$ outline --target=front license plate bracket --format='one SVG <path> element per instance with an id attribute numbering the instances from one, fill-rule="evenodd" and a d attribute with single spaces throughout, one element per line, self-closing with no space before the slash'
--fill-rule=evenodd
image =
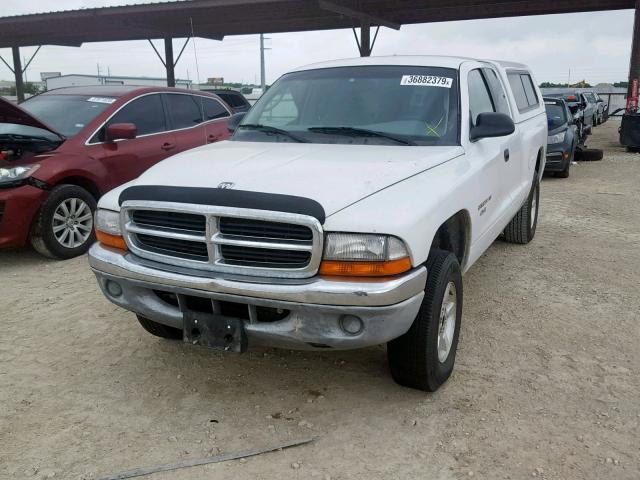
<path id="1" fill-rule="evenodd" d="M 242 319 L 213 314 L 187 311 L 183 313 L 183 337 L 184 341 L 191 344 L 204 346 L 210 348 L 238 353 L 245 352 L 247 348 L 247 338 Z"/>

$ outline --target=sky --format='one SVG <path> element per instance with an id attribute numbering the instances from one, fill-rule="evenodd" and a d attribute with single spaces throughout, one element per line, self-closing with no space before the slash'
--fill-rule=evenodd
<path id="1" fill-rule="evenodd" d="M 401 26 L 401 30 L 381 29 L 372 55 L 418 55 L 423 54 L 456 55 L 517 61 L 528 64 L 539 81 L 561 82 L 585 80 L 592 84 L 620 81 L 627 79 L 633 24 L 633 10 L 509 18 Z M 164 68 L 146 41 L 110 43 L 88 43 L 79 48 L 44 46 L 27 70 L 27 80 L 39 80 L 40 72 L 50 72 L 97 74 L 98 68 L 102 74 L 133 76 L 165 77 Z M 228 37 L 221 41 L 198 39 L 188 46 L 176 69 L 176 77 L 204 82 L 209 77 L 224 77 L 227 82 L 260 83 L 259 40 L 257 35 Z M 298 66 L 321 61 L 359 56 L 351 29 L 311 32 L 268 35 L 266 58 L 267 83 L 271 83 L 288 70 Z M 54 4 L 56 10 L 86 8 L 134 3 L 152 3 L 153 0 L 56 0 L 2 0 L 1 16 L 50 11 Z M 0 61 L 0 79 L 13 79 L 11 71 Z M 1 56 L 11 63 L 11 50 L 0 49 Z M 22 55 L 27 58 L 36 50 L 30 47 L 21 49 Z M 176 52 L 182 47 L 182 40 L 174 40 Z M 161 40 L 155 43 L 162 52 Z"/>

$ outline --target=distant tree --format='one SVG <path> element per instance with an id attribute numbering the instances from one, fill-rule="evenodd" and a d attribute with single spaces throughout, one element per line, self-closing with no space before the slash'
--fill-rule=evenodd
<path id="1" fill-rule="evenodd" d="M 569 86 L 565 83 L 563 84 L 548 82 L 544 82 L 539 85 L 540 88 L 563 88 Z"/>
<path id="2" fill-rule="evenodd" d="M 26 82 L 24 85 L 24 92 L 25 94 L 34 95 L 40 93 L 40 90 L 38 86 L 31 82 Z M 17 94 L 16 87 L 12 85 L 9 89 L 9 95 L 14 96 L 18 95 Z"/>
<path id="3" fill-rule="evenodd" d="M 623 81 L 619 82 L 615 82 L 613 85 L 614 87 L 627 88 L 628 88 L 629 84 L 628 81 Z"/>

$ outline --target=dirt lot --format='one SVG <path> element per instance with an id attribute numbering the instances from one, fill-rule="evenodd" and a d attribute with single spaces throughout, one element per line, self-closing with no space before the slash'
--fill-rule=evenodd
<path id="1" fill-rule="evenodd" d="M 606 148 L 605 161 L 575 165 L 568 180 L 549 178 L 543 182 L 540 220 L 536 239 L 524 248 L 497 241 L 465 277 L 464 319 L 455 375 L 436 395 L 397 387 L 388 375 L 384 346 L 346 353 L 307 353 L 259 349 L 242 356 L 223 354 L 157 339 L 145 333 L 130 314 L 108 303 L 100 294 L 84 257 L 62 263 L 45 260 L 28 250 L 0 253 L 0 478 L 89 479 L 131 468 L 264 446 L 291 439 L 317 436 L 314 444 L 252 458 L 156 475 L 152 479 L 409 478 L 448 479 L 458 478 L 633 479 L 640 478 L 640 326 L 640 208 L 640 155 L 627 153 L 616 144 L 616 121 L 598 128 L 590 145 Z"/>

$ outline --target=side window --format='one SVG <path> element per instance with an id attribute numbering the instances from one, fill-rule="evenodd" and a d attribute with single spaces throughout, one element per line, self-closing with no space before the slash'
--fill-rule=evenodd
<path id="1" fill-rule="evenodd" d="M 191 127 L 202 123 L 202 115 L 200 103 L 200 97 L 187 94 L 166 94 L 167 103 L 173 129 L 179 129 Z"/>
<path id="2" fill-rule="evenodd" d="M 537 107 L 539 104 L 539 100 L 530 75 L 528 74 L 516 72 L 508 73 L 509 82 L 515 98 L 518 109 L 521 113 L 529 109 Z"/>
<path id="3" fill-rule="evenodd" d="M 204 116 L 204 120 L 207 121 L 219 118 L 228 117 L 229 113 L 219 101 L 211 98 L 200 97 L 202 101 L 203 105 Z"/>
<path id="4" fill-rule="evenodd" d="M 469 92 L 470 117 L 472 125 L 476 125 L 477 118 L 480 113 L 491 112 L 495 112 L 496 110 L 485 80 L 480 70 L 476 69 L 471 71 L 468 76 Z"/>
<path id="5" fill-rule="evenodd" d="M 519 73 L 508 73 L 508 78 L 513 94 L 515 98 L 517 107 L 520 112 L 522 112 L 528 108 L 529 106 L 523 84 Z"/>
<path id="6" fill-rule="evenodd" d="M 530 75 L 526 74 L 520 75 L 524 88 L 529 106 L 534 107 L 539 105 L 539 101 Z"/>
<path id="7" fill-rule="evenodd" d="M 485 79 L 486 79 L 492 94 L 497 112 L 505 114 L 510 116 L 511 114 L 509 106 L 503 86 L 495 71 L 489 68 L 484 68 L 483 71 Z"/>
<path id="8" fill-rule="evenodd" d="M 160 94 L 152 94 L 135 99 L 124 107 L 109 120 L 108 125 L 119 123 L 132 123 L 136 125 L 138 136 L 162 132 L 167 130 L 164 110 Z M 98 134 L 98 141 L 104 141 L 104 128 Z"/>

